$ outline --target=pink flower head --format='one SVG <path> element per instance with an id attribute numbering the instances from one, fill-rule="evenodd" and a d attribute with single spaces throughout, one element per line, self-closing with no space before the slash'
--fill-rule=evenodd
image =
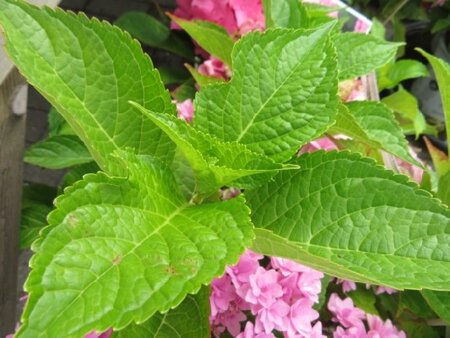
<path id="1" fill-rule="evenodd" d="M 299 278 L 297 284 L 298 287 L 303 296 L 307 298 L 311 303 L 318 303 L 318 296 L 321 290 L 321 278 L 323 278 L 324 274 L 320 272 L 311 269 L 311 271 L 302 273 Z"/>
<path id="2" fill-rule="evenodd" d="M 351 291 L 356 290 L 356 283 L 352 281 L 340 279 L 337 279 L 336 282 L 336 284 L 340 285 L 341 283 L 343 292 L 347 292 Z"/>
<path id="3" fill-rule="evenodd" d="M 339 149 L 336 146 L 329 138 L 325 137 L 312 141 L 301 148 L 300 153 L 302 154 L 307 153 L 311 153 L 315 151 L 320 150 L 322 149 L 327 151 Z"/>
<path id="4" fill-rule="evenodd" d="M 229 307 L 232 301 L 236 300 L 237 296 L 234 288 L 231 282 L 231 279 L 229 275 L 225 274 L 221 278 L 217 278 L 212 281 L 211 286 L 211 294 L 210 298 L 211 310 L 211 316 L 216 316 L 220 312 L 226 311 Z"/>
<path id="5" fill-rule="evenodd" d="M 376 289 L 375 294 L 377 295 L 385 293 L 390 294 L 396 293 L 398 291 L 395 289 L 383 286 L 378 286 Z"/>
<path id="6" fill-rule="evenodd" d="M 250 322 L 247 322 L 245 328 L 243 332 L 236 336 L 236 338 L 275 338 L 275 336 L 271 333 L 267 334 L 264 332 L 259 333 L 255 333 L 254 325 Z"/>
<path id="7" fill-rule="evenodd" d="M 197 19 L 209 21 L 221 25 L 232 35 L 242 35 L 252 30 L 264 30 L 265 24 L 262 4 L 261 0 L 177 0 L 177 9 L 174 11 L 174 15 L 188 20 Z M 177 24 L 173 23 L 172 28 L 180 28 Z"/>
<path id="8" fill-rule="evenodd" d="M 111 335 L 113 331 L 111 327 L 110 329 L 102 333 L 98 334 L 94 331 L 91 332 L 85 335 L 84 338 L 110 338 Z"/>
<path id="9" fill-rule="evenodd" d="M 242 35 L 251 31 L 256 30 L 264 30 L 265 26 L 265 19 L 263 11 L 262 0 L 229 0 L 230 5 L 234 11 L 235 16 L 237 25 L 239 29 L 238 35 Z"/>
<path id="10" fill-rule="evenodd" d="M 293 272 L 308 272 L 312 270 L 312 269 L 308 267 L 291 260 L 277 257 L 271 257 L 271 263 L 273 268 L 278 269 L 281 273 L 282 275 L 287 276 L 291 274 Z"/>
<path id="11" fill-rule="evenodd" d="M 366 19 L 362 19 L 358 18 L 355 24 L 354 28 L 354 32 L 364 33 L 368 33 L 369 32 L 371 28 L 371 24 L 370 20 Z"/>
<path id="12" fill-rule="evenodd" d="M 231 71 L 229 67 L 225 65 L 222 61 L 212 56 L 211 57 L 202 63 L 198 68 L 198 72 L 203 75 L 208 76 L 219 78 L 228 79 L 231 77 Z"/>
<path id="13" fill-rule="evenodd" d="M 333 338 L 367 338 L 367 334 L 364 326 L 362 325 L 358 325 L 360 326 L 355 326 L 345 329 L 339 326 L 337 327 L 335 332 L 333 334 Z"/>
<path id="14" fill-rule="evenodd" d="M 249 277 L 255 273 L 260 266 L 258 261 L 263 258 L 263 256 L 255 253 L 248 249 L 244 253 L 240 258 L 239 261 L 236 265 L 226 268 L 226 271 L 230 276 L 235 288 L 239 290 L 242 284 L 249 283 Z"/>
<path id="15" fill-rule="evenodd" d="M 273 269 L 267 270 L 259 266 L 254 274 L 249 276 L 249 282 L 241 286 L 236 292 L 250 304 L 257 304 L 268 309 L 277 299 L 283 295 L 283 291 L 281 286 L 279 283 L 279 273 Z"/>
<path id="16" fill-rule="evenodd" d="M 177 7 L 174 13 L 174 15 L 184 19 L 191 20 L 196 19 L 209 21 L 221 25 L 231 34 L 237 31 L 237 25 L 233 10 L 228 1 L 208 0 L 177 0 Z M 172 23 L 172 28 L 179 28 L 178 24 Z"/>
<path id="17" fill-rule="evenodd" d="M 400 331 L 394 326 L 390 320 L 382 321 L 380 317 L 371 314 L 367 314 L 367 319 L 369 330 L 367 336 L 369 338 L 406 338 L 406 334 L 402 331 Z"/>
<path id="18" fill-rule="evenodd" d="M 222 327 L 226 328 L 232 336 L 236 336 L 240 333 L 241 329 L 240 330 L 241 322 L 247 319 L 246 315 L 236 306 L 231 306 L 228 311 L 219 313 L 215 317 L 211 316 L 210 320 L 211 324 L 215 327 L 214 330 L 219 333 L 224 331 Z"/>
<path id="19" fill-rule="evenodd" d="M 330 297 L 328 303 L 328 308 L 333 315 L 332 320 L 339 323 L 343 326 L 347 328 L 354 326 L 358 326 L 363 325 L 362 321 L 365 317 L 365 313 L 361 310 L 355 307 L 354 306 L 352 299 L 348 297 L 343 300 L 334 292 Z"/>
<path id="20" fill-rule="evenodd" d="M 289 314 L 289 326 L 288 331 L 290 335 L 297 334 L 302 335 L 306 337 L 310 337 L 313 330 L 311 323 L 313 321 L 319 317 L 319 313 L 313 309 L 312 310 L 311 304 L 308 299 L 303 298 L 298 300 L 291 306 Z"/>
<path id="21" fill-rule="evenodd" d="M 179 118 L 184 120 L 188 122 L 191 122 L 194 116 L 194 108 L 193 103 L 191 99 L 188 99 L 180 103 L 176 103 L 177 110 Z"/>
<path id="22" fill-rule="evenodd" d="M 256 309 L 260 309 L 256 311 L 255 326 L 255 332 L 262 332 L 269 333 L 276 329 L 281 331 L 285 329 L 288 325 L 288 316 L 290 309 L 289 305 L 282 300 L 277 300 L 265 308 L 260 305 L 261 304 L 256 305 L 252 311 L 254 313 Z"/>

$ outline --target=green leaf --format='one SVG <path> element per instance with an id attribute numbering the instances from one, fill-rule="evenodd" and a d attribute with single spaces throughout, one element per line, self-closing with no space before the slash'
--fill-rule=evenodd
<path id="1" fill-rule="evenodd" d="M 76 166 L 70 169 L 64 176 L 60 185 L 58 189 L 59 193 L 59 194 L 63 193 L 65 188 L 72 185 L 76 182 L 80 180 L 82 180 L 83 176 L 90 173 L 94 173 L 100 171 L 100 169 L 96 163 L 94 162 L 90 162 L 88 163 Z"/>
<path id="2" fill-rule="evenodd" d="M 184 68 L 164 67 L 159 67 L 158 70 L 160 74 L 162 80 L 164 84 L 177 84 L 182 83 L 190 79 L 189 71 L 188 73 Z"/>
<path id="3" fill-rule="evenodd" d="M 47 225 L 47 214 L 51 211 L 53 206 L 52 204 L 53 200 L 56 196 L 56 189 L 45 185 L 37 184 L 31 184 L 24 187 L 22 197 L 21 223 L 20 226 L 20 249 L 24 249 L 29 248 L 34 241 L 38 237 L 40 230 Z"/>
<path id="4" fill-rule="evenodd" d="M 433 327 L 424 322 L 419 322 L 416 320 L 403 320 L 398 323 L 399 329 L 404 330 L 408 338 L 442 338 L 443 336 L 437 332 L 436 327 Z"/>
<path id="5" fill-rule="evenodd" d="M 185 122 L 179 119 L 165 115 L 157 114 L 138 105 L 135 106 L 147 116 L 167 134 L 178 147 L 189 162 L 193 170 L 196 177 L 196 188 L 198 192 L 204 193 L 214 191 L 223 186 L 229 185 L 238 179 L 237 186 L 246 188 L 255 187 L 267 181 L 280 170 L 283 169 L 283 165 L 275 163 L 271 160 L 263 155 L 251 152 L 243 145 L 233 142 L 224 142 L 214 138 L 197 130 Z M 244 181 L 239 179 L 256 174 L 256 177 L 251 177 Z M 286 169 L 294 168 L 291 166 L 285 166 Z"/>
<path id="6" fill-rule="evenodd" d="M 324 272 L 355 281 L 370 281 L 375 284 L 397 288 L 449 290 L 450 268 L 450 211 L 432 197 L 428 192 L 421 190 L 405 176 L 395 174 L 375 165 L 373 161 L 347 152 L 319 152 L 305 154 L 292 162 L 301 166 L 299 170 L 281 172 L 270 182 L 255 190 L 245 192 L 252 211 L 252 219 L 257 229 L 253 246 L 261 253 L 295 259 Z"/>
<path id="7" fill-rule="evenodd" d="M 53 107 L 49 110 L 48 119 L 48 136 L 50 137 L 60 135 L 73 135 L 75 134 L 71 127 L 68 124 L 57 110 Z"/>
<path id="8" fill-rule="evenodd" d="M 157 313 L 148 320 L 140 325 L 136 324 L 132 324 L 124 329 L 113 334 L 112 337 L 117 338 L 146 338 L 150 337 L 165 338 L 181 337 L 196 338 L 204 338 L 210 336 L 209 318 L 210 309 L 210 305 L 209 301 L 210 291 L 208 287 L 204 287 L 195 295 L 188 295 L 180 305 L 164 314 Z"/>
<path id="9" fill-rule="evenodd" d="M 194 59 L 193 46 L 191 44 L 181 38 L 176 32 L 172 31 L 163 23 L 152 16 L 142 12 L 130 11 L 119 17 L 114 23 L 116 25 L 122 29 L 128 31 L 132 36 L 148 46 L 164 49 L 189 59 Z"/>
<path id="10" fill-rule="evenodd" d="M 441 199 L 447 206 L 450 206 L 450 172 L 447 172 L 447 173 L 440 177 L 439 176 L 438 186 L 437 197 Z"/>
<path id="11" fill-rule="evenodd" d="M 419 291 L 413 290 L 406 290 L 400 293 L 400 302 L 399 306 L 400 308 L 396 311 L 399 313 L 402 311 L 406 311 L 415 314 L 421 318 L 426 319 L 436 318 L 436 315 L 427 303 L 422 295 Z M 428 290 L 423 290 L 426 291 L 433 292 Z"/>
<path id="12" fill-rule="evenodd" d="M 264 154 L 278 162 L 289 159 L 303 145 L 322 134 L 334 123 L 338 101 L 336 69 L 334 50 L 329 40 L 329 32 L 335 24 L 329 24 L 319 29 L 310 31 L 277 29 L 270 30 L 264 33 L 257 32 L 249 33 L 238 42 L 233 51 L 233 78 L 226 84 L 208 86 L 198 94 L 195 101 L 196 113 L 194 123 L 197 128 L 225 141 L 236 141 L 247 145 L 250 150 Z"/>
<path id="13" fill-rule="evenodd" d="M 21 72 L 36 89 L 61 113 L 85 144 L 101 168 L 105 169 L 114 164 L 108 158 L 116 149 L 133 148 L 138 154 L 148 154 L 170 159 L 174 150 L 174 144 L 150 121 L 127 103 L 132 100 L 157 112 L 175 115 L 176 110 L 151 61 L 142 51 L 138 43 L 125 33 L 107 23 L 89 19 L 83 14 L 77 15 L 47 8 L 39 9 L 22 1 L 0 0 L 0 24 L 5 32 L 8 53 Z"/>
<path id="14" fill-rule="evenodd" d="M 370 34 L 381 40 L 384 40 L 386 32 L 386 30 L 382 22 L 375 18 L 372 18 L 372 25 L 370 30 Z"/>
<path id="15" fill-rule="evenodd" d="M 228 65 L 232 65 L 231 53 L 234 45 L 234 41 L 223 27 L 208 21 L 196 20 L 184 20 L 173 15 L 169 15 L 172 20 L 174 21 L 183 29 L 205 50 L 212 55 L 218 58 Z"/>
<path id="16" fill-rule="evenodd" d="M 136 11 L 129 11 L 120 16 L 114 23 L 115 25 L 128 32 L 134 37 L 146 44 L 153 47 L 157 47 L 169 37 L 170 29 L 164 24 L 154 17 L 145 13 Z"/>
<path id="17" fill-rule="evenodd" d="M 29 248 L 34 241 L 39 237 L 40 230 L 44 228 L 47 224 L 47 216 L 52 209 L 51 207 L 45 204 L 39 203 L 34 203 L 22 208 L 21 214 L 20 237 L 20 249 L 25 249 Z"/>
<path id="18" fill-rule="evenodd" d="M 367 74 L 381 67 L 390 61 L 394 57 L 398 47 L 403 43 L 394 43 L 381 40 L 373 36 L 359 33 L 343 33 L 335 36 L 333 41 L 337 52 L 339 75 L 339 80 L 344 80 Z"/>
<path id="19" fill-rule="evenodd" d="M 445 117 L 445 125 L 447 136 L 447 140 L 450 140 L 450 65 L 443 60 L 436 57 L 426 52 L 419 48 L 418 50 L 430 63 L 434 71 L 435 76 L 437 80 L 441 97 L 444 115 Z M 450 147 L 449 149 L 449 155 L 450 153 Z"/>
<path id="20" fill-rule="evenodd" d="M 384 150 L 406 161 L 416 165 L 421 166 L 409 153 L 408 144 L 398 124 L 392 111 L 388 109 L 385 105 L 374 101 L 356 101 L 345 104 L 347 107 L 371 140 L 378 142 Z"/>
<path id="21" fill-rule="evenodd" d="M 129 153 L 122 153 L 125 178 L 108 176 L 104 173 L 86 175 L 83 180 L 70 187 L 56 201 L 56 210 L 49 215 L 49 226 L 41 232 L 42 237 L 32 246 L 35 253 L 30 263 L 32 270 L 25 286 L 29 297 L 17 337 L 60 337 L 62 333 L 67 337 L 82 336 L 93 329 L 101 333 L 110 327 L 120 330 L 132 323 L 143 323 L 158 311 L 163 313 L 180 304 L 187 294 L 196 293 L 202 286 L 223 273 L 225 265 L 235 263 L 244 249 L 251 244 L 253 233 L 248 210 L 242 197 L 220 202 L 198 205 L 187 203 L 179 192 L 174 179 L 169 170 L 160 162 L 148 156 L 136 156 Z"/>
<path id="22" fill-rule="evenodd" d="M 195 85 L 195 83 L 193 79 L 189 78 L 189 79 L 176 88 L 171 92 L 172 97 L 174 97 L 178 102 L 182 102 L 188 99 L 194 99 L 195 96 L 197 91 Z"/>
<path id="23" fill-rule="evenodd" d="M 330 128 L 329 132 L 336 135 L 341 134 L 351 137 L 353 140 L 363 144 L 369 147 L 371 151 L 375 151 L 382 148 L 381 144 L 375 140 L 370 138 L 369 136 L 359 123 L 355 116 L 350 112 L 346 105 L 340 103 L 338 114 L 336 119 L 336 123 Z"/>
<path id="24" fill-rule="evenodd" d="M 418 61 L 414 60 L 401 60 L 394 63 L 389 63 L 384 66 L 380 71 L 378 75 L 378 85 L 380 91 L 387 88 L 392 88 L 398 85 L 402 81 L 419 77 L 427 77 L 429 74 L 427 69 L 425 65 Z"/>
<path id="25" fill-rule="evenodd" d="M 426 122 L 424 117 L 422 113 L 420 112 L 418 103 L 417 98 L 404 89 L 401 85 L 398 90 L 392 94 L 383 98 L 382 101 L 386 106 L 394 111 L 399 114 L 404 118 L 413 122 L 416 136 L 417 137 L 425 131 L 426 127 Z"/>
<path id="26" fill-rule="evenodd" d="M 89 152 L 81 140 L 76 135 L 57 135 L 32 145 L 25 153 L 24 161 L 28 163 L 45 168 L 54 169 L 60 169 L 70 167 L 75 165 L 87 163 L 93 160 Z"/>
<path id="27" fill-rule="evenodd" d="M 294 0 L 263 0 L 264 11 L 265 15 L 266 25 L 266 29 L 275 27 L 290 28 L 308 28 L 308 18 L 307 13 L 301 2 Z"/>
<path id="28" fill-rule="evenodd" d="M 424 137 L 423 139 L 426 145 L 428 152 L 429 153 L 433 163 L 434 170 L 437 176 L 441 177 L 445 175 L 449 172 L 450 172 L 450 162 L 448 157 L 447 154 L 435 146 L 434 145 L 427 137 Z"/>
<path id="29" fill-rule="evenodd" d="M 375 295 L 372 290 L 368 289 L 360 284 L 358 284 L 356 290 L 346 293 L 353 301 L 356 307 L 360 308 L 365 312 L 375 315 L 379 315 L 379 314 L 375 306 L 376 299 Z"/>
<path id="30" fill-rule="evenodd" d="M 447 322 L 448 325 L 450 325 L 450 292 L 440 292 L 428 290 L 422 290 L 422 294 L 425 299 L 432 309 L 438 314 L 440 318 Z"/>

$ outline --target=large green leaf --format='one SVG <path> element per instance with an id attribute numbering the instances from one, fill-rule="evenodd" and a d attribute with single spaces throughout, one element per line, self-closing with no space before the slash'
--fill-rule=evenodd
<path id="1" fill-rule="evenodd" d="M 264 33 L 256 32 L 248 34 L 238 42 L 233 50 L 233 77 L 229 83 L 220 85 L 212 85 L 205 88 L 197 95 L 195 103 L 196 108 L 195 125 L 199 129 L 226 141 L 237 141 L 246 145 L 250 150 L 264 154 L 278 161 L 288 160 L 304 144 L 325 132 L 335 119 L 337 102 L 337 76 L 334 50 L 329 40 L 329 32 L 334 24 L 328 24 L 319 29 L 306 31 L 300 30 L 274 29 Z"/>
<path id="2" fill-rule="evenodd" d="M 209 287 L 204 287 L 195 295 L 188 295 L 180 305 L 164 314 L 158 313 L 142 324 L 132 324 L 124 329 L 113 334 L 112 337 L 117 338 L 147 338 L 151 337 L 156 338 L 172 338 L 176 337 L 189 338 L 205 338 L 210 337 L 209 317 L 210 309 L 210 303 L 209 301 L 210 291 Z"/>
<path id="3" fill-rule="evenodd" d="M 140 111 L 147 116 L 157 125 L 176 143 L 180 150 L 189 162 L 195 174 L 196 178 L 197 192 L 203 193 L 213 191 L 223 186 L 228 185 L 237 180 L 235 186 L 246 188 L 256 187 L 268 180 L 284 167 L 288 169 L 296 168 L 289 165 L 285 166 L 276 163 L 263 155 L 248 150 L 245 145 L 240 144 L 236 142 L 227 142 L 221 141 L 207 134 L 202 133 L 191 126 L 184 121 L 167 115 L 157 114 L 140 106 L 136 106 Z"/>
<path id="4" fill-rule="evenodd" d="M 169 15 L 172 19 L 192 37 L 201 47 L 214 56 L 220 59 L 225 63 L 230 66 L 232 65 L 231 53 L 234 45 L 234 41 L 223 27 L 208 21 L 196 20 L 184 20 L 173 15 Z"/>
<path id="5" fill-rule="evenodd" d="M 92 161 L 92 158 L 89 152 L 81 140 L 76 135 L 57 135 L 32 145 L 25 153 L 24 161 L 26 162 L 41 167 L 53 169 L 58 169 L 70 167 L 75 165 L 87 163 Z"/>
<path id="6" fill-rule="evenodd" d="M 121 153 L 120 158 L 125 159 L 123 172 L 127 178 L 111 177 L 103 173 L 88 175 L 71 187 L 56 201 L 56 209 L 48 218 L 50 226 L 41 231 L 42 238 L 34 243 L 33 248 L 36 252 L 30 263 L 32 270 L 25 286 L 29 296 L 18 337 L 78 337 L 93 329 L 101 332 L 110 327 L 121 329 L 133 322 L 142 323 L 158 311 L 163 313 L 176 306 L 190 293 L 196 293 L 201 285 L 209 283 L 214 277 L 223 273 L 226 264 L 233 264 L 252 240 L 252 226 L 249 219 L 249 212 L 242 197 L 226 201 L 200 205 L 188 204 L 179 192 L 173 177 L 166 167 L 150 157 Z"/>
<path id="7" fill-rule="evenodd" d="M 440 292 L 428 290 L 423 290 L 422 293 L 423 296 L 432 309 L 445 321 L 450 325 L 450 292 Z"/>
<path id="8" fill-rule="evenodd" d="M 408 162 L 421 166 L 409 153 L 408 144 L 397 121 L 392 111 L 383 104 L 375 101 L 354 101 L 346 104 L 347 107 L 371 140 L 380 144 L 384 150 Z"/>
<path id="9" fill-rule="evenodd" d="M 381 40 L 371 35 L 367 35 L 359 33 L 345 33 L 336 35 L 333 41 L 337 52 L 339 75 L 340 80 L 350 79 L 358 76 L 365 75 L 381 67 L 391 60 L 395 56 L 397 49 L 403 43 L 394 43 Z"/>
<path id="10" fill-rule="evenodd" d="M 450 66 L 447 62 L 432 55 L 418 48 L 418 50 L 421 54 L 428 59 L 434 71 L 438 84 L 442 103 L 443 111 L 445 118 L 445 123 L 447 138 L 447 140 L 450 140 Z M 450 146 L 449 148 L 449 155 L 450 153 Z"/>
<path id="11" fill-rule="evenodd" d="M 126 147 L 134 148 L 138 154 L 149 154 L 166 158 L 172 155 L 174 147 L 172 142 L 150 121 L 128 104 L 128 100 L 132 100 L 157 112 L 175 115 L 175 108 L 148 56 L 143 53 L 138 43 L 127 34 L 105 22 L 87 18 L 84 14 L 76 15 L 59 10 L 41 9 L 27 4 L 23 1 L 0 0 L 0 24 L 5 32 L 8 53 L 21 72 L 35 88 L 42 93 L 65 118 L 84 142 L 99 165 L 105 169 L 110 165 L 108 158 L 113 151 Z"/>
<path id="12" fill-rule="evenodd" d="M 301 166 L 300 170 L 281 172 L 269 183 L 256 190 L 245 192 L 252 211 L 252 220 L 258 229 L 253 247 L 265 254 L 294 258 L 327 273 L 352 280 L 365 281 L 398 288 L 450 290 L 450 211 L 431 196 L 428 192 L 421 190 L 405 176 L 395 174 L 375 165 L 373 161 L 347 152 L 319 152 L 303 155 L 293 162 Z"/>

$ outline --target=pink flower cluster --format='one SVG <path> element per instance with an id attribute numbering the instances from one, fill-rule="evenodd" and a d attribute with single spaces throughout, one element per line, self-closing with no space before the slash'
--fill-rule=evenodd
<path id="1" fill-rule="evenodd" d="M 226 330 L 234 337 L 242 338 L 259 337 L 257 338 L 276 337 L 271 333 L 275 330 L 283 333 L 285 337 L 299 338 L 304 337 L 323 337 L 321 322 L 313 323 L 318 319 L 319 313 L 311 307 L 318 301 L 323 273 L 317 271 L 289 260 L 272 257 L 268 267 L 262 267 L 259 261 L 264 257 L 247 250 L 235 266 L 227 267 L 225 275 L 212 281 L 212 293 L 210 298 L 211 308 L 211 315 L 210 320 L 214 332 L 217 337 Z M 249 318 L 255 318 L 253 323 Z M 242 333 L 241 326 L 245 327 Z"/>
<path id="2" fill-rule="evenodd" d="M 177 0 L 177 8 L 173 14 L 177 16 L 188 20 L 197 19 L 209 21 L 221 25 L 232 35 L 239 36 L 253 30 L 263 30 L 265 27 L 264 15 L 261 0 Z"/>
<path id="3" fill-rule="evenodd" d="M 336 338 L 406 338 L 406 334 L 395 327 L 389 319 L 383 322 L 380 317 L 366 313 L 360 309 L 354 306 L 353 301 L 349 298 L 342 299 L 334 292 L 330 297 L 328 303 L 328 309 L 333 316 L 331 320 L 339 324 L 334 332 L 333 337 Z M 367 330 L 365 323 L 367 323 Z"/>

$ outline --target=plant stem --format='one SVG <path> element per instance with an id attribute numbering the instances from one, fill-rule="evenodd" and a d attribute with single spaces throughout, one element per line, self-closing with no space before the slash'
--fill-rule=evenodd
<path id="1" fill-rule="evenodd" d="M 394 9 L 386 19 L 384 20 L 383 25 L 385 26 L 388 22 L 392 20 L 395 15 L 404 7 L 409 0 L 402 0 Z"/>

